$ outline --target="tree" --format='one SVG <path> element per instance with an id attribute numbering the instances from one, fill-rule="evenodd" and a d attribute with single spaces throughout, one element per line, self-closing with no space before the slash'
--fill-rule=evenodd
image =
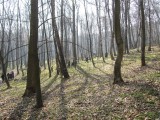
<path id="1" fill-rule="evenodd" d="M 105 0 L 105 7 L 108 14 L 110 26 L 111 35 L 111 39 L 110 52 L 111 59 L 114 60 L 113 52 L 114 40 L 114 33 L 115 35 L 114 30 L 114 7 L 112 4 L 113 16 L 113 24 L 112 22 L 110 14 L 109 4 L 109 0 Z M 114 1 L 111 3 L 114 4 Z"/>
<path id="2" fill-rule="evenodd" d="M 19 47 L 19 0 L 18 0 L 17 7 L 18 8 L 17 11 L 17 35 L 16 42 L 16 46 Z M 17 74 L 19 74 L 19 49 L 16 49 L 16 64 Z"/>
<path id="3" fill-rule="evenodd" d="M 128 39 L 129 45 L 130 46 L 128 47 L 133 48 L 132 38 L 131 40 L 132 37 L 133 37 L 133 42 L 134 40 L 134 36 L 132 36 L 131 38 L 132 28 L 132 26 L 130 12 L 130 5 L 131 3 L 130 2 L 132 1 L 128 0 L 128 13 L 127 11 L 128 15 L 127 14 L 128 18 L 128 37 L 129 41 Z"/>
<path id="4" fill-rule="evenodd" d="M 49 77 L 51 77 L 51 69 L 49 57 L 49 54 L 48 41 L 46 29 L 44 17 L 44 10 L 43 5 L 43 1 L 41 0 L 42 8 L 42 13 L 43 27 L 43 31 L 42 35 L 43 33 L 42 37 L 43 35 L 45 39 L 46 44 L 45 42 L 46 46 L 46 51 L 47 49 L 46 53 L 47 51 L 47 62 L 49 73 Z M 44 61 L 45 63 L 45 60 Z"/>
<path id="5" fill-rule="evenodd" d="M 30 29 L 30 36 L 29 45 L 28 60 L 27 77 L 27 81 L 26 90 L 24 96 L 32 94 L 35 92 L 36 92 L 36 105 L 38 108 L 43 106 L 42 98 L 41 94 L 40 79 L 40 71 L 39 64 L 38 51 L 37 47 L 38 39 L 38 0 L 31 0 L 31 12 Z"/>
<path id="6" fill-rule="evenodd" d="M 115 37 L 118 51 L 117 56 L 115 63 L 114 70 L 114 84 L 119 84 L 124 82 L 121 76 L 121 64 L 123 57 L 123 42 L 121 34 L 120 19 L 120 0 L 115 0 L 115 15 L 114 19 L 115 17 L 114 23 L 115 21 Z"/>
<path id="7" fill-rule="evenodd" d="M 64 0 L 61 0 L 61 41 L 62 51 L 63 49 L 63 45 L 64 47 L 63 42 L 64 41 L 63 38 L 64 34 L 63 36 L 64 32 L 63 28 L 64 26 L 64 13 L 63 15 L 64 7 Z"/>
<path id="8" fill-rule="evenodd" d="M 87 30 L 89 35 L 90 49 L 91 60 L 94 67 L 95 67 L 95 65 L 93 57 L 93 49 L 92 42 L 91 33 L 90 33 L 88 19 L 87 12 L 85 0 L 84 0 L 84 4 L 85 14 L 86 20 Z"/>
<path id="9" fill-rule="evenodd" d="M 145 22 L 144 9 L 143 0 L 140 0 L 140 4 L 141 16 L 141 66 L 145 66 L 146 65 L 145 60 L 145 38 L 146 40 L 145 31 Z"/>
<path id="10" fill-rule="evenodd" d="M 4 76 L 4 80 L 6 83 L 7 87 L 8 88 L 6 89 L 11 88 L 10 84 L 6 75 L 6 70 L 3 56 L 2 55 L 2 50 L 0 50 L 0 62 L 2 66 L 2 72 Z"/>
<path id="11" fill-rule="evenodd" d="M 151 43 L 152 35 L 152 31 L 151 18 L 151 13 L 150 0 L 148 0 L 148 8 L 149 6 L 148 10 L 149 14 L 148 12 L 149 25 L 149 42 L 148 51 L 151 51 Z"/>
<path id="12" fill-rule="evenodd" d="M 125 53 L 128 54 L 129 54 L 128 40 L 128 36 L 127 38 L 128 32 L 128 23 L 127 25 L 128 19 L 128 11 L 129 13 L 128 8 L 128 0 L 125 0 Z"/>
<path id="13" fill-rule="evenodd" d="M 72 43 L 73 47 L 72 45 L 73 49 L 72 53 L 73 51 L 73 63 L 76 68 L 77 62 L 77 58 L 76 45 L 76 30 L 75 26 L 76 28 L 75 23 L 75 4 L 76 0 L 74 0 L 72 1 L 73 11 L 73 42 L 72 40 L 73 44 Z"/>
<path id="14" fill-rule="evenodd" d="M 57 27 L 55 16 L 55 0 L 51 0 L 51 6 L 52 20 L 52 26 L 55 37 L 55 44 L 57 47 L 57 54 L 58 52 L 57 56 L 58 54 L 57 58 L 59 63 L 58 65 L 60 66 L 60 70 L 62 74 L 64 77 L 64 78 L 68 78 L 71 76 L 69 76 L 65 61 L 61 45 L 60 40 L 60 39 Z"/>
<path id="15" fill-rule="evenodd" d="M 103 48 L 102 43 L 103 45 L 102 40 L 102 33 L 101 28 L 102 30 L 101 21 L 101 17 L 100 19 L 101 13 L 100 6 L 101 6 L 100 2 L 101 4 L 100 0 L 99 2 L 96 0 L 95 0 L 96 6 L 97 20 L 98 30 L 99 34 L 98 39 L 99 43 L 98 44 L 98 56 L 103 58 L 103 62 L 105 62 L 105 60 L 103 52 Z"/>
<path id="16" fill-rule="evenodd" d="M 0 21 L 2 31 L 0 32 L 2 32 L 1 39 L 0 54 L 0 63 L 2 67 L 2 73 L 4 76 L 4 80 L 6 83 L 7 87 L 8 88 L 6 89 L 11 88 L 10 84 L 6 75 L 7 71 L 8 61 L 8 53 L 7 56 L 6 60 L 5 58 L 5 23 L 6 25 L 5 20 L 1 20 L 3 21 Z M 5 11 L 4 0 L 3 0 L 2 5 L 3 3 L 3 10 L 2 15 L 4 16 L 5 15 Z M 8 50 L 9 52 L 9 49 Z"/>

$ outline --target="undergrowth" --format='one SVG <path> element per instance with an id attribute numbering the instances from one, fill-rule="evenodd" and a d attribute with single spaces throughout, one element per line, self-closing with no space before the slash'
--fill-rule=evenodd
<path id="1" fill-rule="evenodd" d="M 131 51 L 129 55 L 124 55 L 122 66 L 122 74 L 125 84 L 121 86 L 117 85 L 113 85 L 113 75 L 114 61 L 110 60 L 110 58 L 106 58 L 106 63 L 102 62 L 102 58 L 94 59 L 96 67 L 93 67 L 91 61 L 88 63 L 84 61 L 80 61 L 76 68 L 72 67 L 68 68 L 70 79 L 66 80 L 62 79 L 62 77 L 56 75 L 56 70 L 53 71 L 51 78 L 48 78 L 48 69 L 41 70 L 41 82 L 42 92 L 44 107 L 40 109 L 34 109 L 35 101 L 35 97 L 27 98 L 22 98 L 26 85 L 26 76 L 17 75 L 15 80 L 10 81 L 12 88 L 10 89 L 6 89 L 6 85 L 4 83 L 0 85 L 0 119 L 21 120 L 29 119 L 30 120 L 50 120 L 48 119 L 57 120 L 66 120 L 64 119 L 73 120 L 138 120 L 154 120 L 160 118 L 160 49 L 155 47 L 153 51 L 146 53 L 146 60 L 147 66 L 141 68 L 140 57 L 140 53 L 136 52 L 135 50 Z"/>

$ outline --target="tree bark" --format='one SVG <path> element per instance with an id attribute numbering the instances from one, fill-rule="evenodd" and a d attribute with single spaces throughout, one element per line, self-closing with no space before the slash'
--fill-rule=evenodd
<path id="1" fill-rule="evenodd" d="M 55 14 L 55 0 L 53 0 L 51 1 L 52 15 L 52 19 L 53 31 L 55 34 L 55 40 L 58 50 L 57 52 L 59 53 L 58 56 L 59 54 L 58 58 L 59 56 L 59 63 L 61 72 L 64 77 L 64 78 L 68 78 L 71 76 L 69 76 L 65 61 L 63 53 L 61 46 L 60 39 L 57 27 L 56 23 Z"/>
<path id="2" fill-rule="evenodd" d="M 87 29 L 89 35 L 89 39 L 90 45 L 89 43 L 90 47 L 89 45 L 90 49 L 91 60 L 93 65 L 95 68 L 95 65 L 93 57 L 93 52 L 92 41 L 91 34 L 89 28 L 88 18 L 87 13 L 85 0 L 84 0 L 84 4 L 85 14 L 86 19 Z"/>
<path id="3" fill-rule="evenodd" d="M 96 6 L 97 20 L 98 30 L 99 34 L 98 38 L 99 42 L 98 47 L 98 53 L 99 57 L 102 57 L 103 58 L 103 62 L 105 62 L 105 60 L 103 52 L 103 48 L 102 43 L 103 45 L 102 40 L 102 34 L 101 27 L 102 29 L 101 25 L 101 21 L 100 14 L 101 16 L 100 7 L 100 1 L 99 4 L 97 0 L 95 0 Z"/>
<path id="4" fill-rule="evenodd" d="M 123 42 L 121 34 L 120 19 L 120 0 L 115 0 L 115 37 L 118 50 L 117 58 L 116 59 L 114 69 L 114 82 L 112 83 L 116 84 L 119 84 L 124 82 L 121 76 L 121 64 L 123 57 Z"/>
<path id="5" fill-rule="evenodd" d="M 148 0 L 149 14 L 148 12 L 149 25 L 149 42 L 148 51 L 151 51 L 151 47 L 152 33 L 152 28 L 151 19 L 151 15 L 150 2 L 149 1 L 151 0 Z"/>
<path id="6" fill-rule="evenodd" d="M 77 58 L 76 45 L 76 31 L 75 26 L 76 28 L 75 23 L 75 0 L 72 1 L 73 11 L 73 39 L 72 37 L 73 41 L 71 42 L 73 42 L 72 46 L 73 48 L 72 53 L 73 51 L 73 64 L 76 68 L 77 62 Z"/>
<path id="7" fill-rule="evenodd" d="M 27 77 L 27 83 L 25 92 L 23 96 L 29 96 L 34 94 L 35 92 L 36 94 L 36 107 L 40 108 L 41 107 L 43 106 L 41 91 L 40 82 L 40 70 L 39 65 L 38 50 L 37 46 L 38 40 L 38 0 L 31 0 L 31 13 L 30 30 L 30 38 L 29 43 L 28 60 Z"/>
<path id="8" fill-rule="evenodd" d="M 5 45 L 4 41 L 5 35 L 5 30 L 4 32 L 5 28 L 5 22 L 4 19 L 1 23 L 2 34 L 1 39 L 3 40 L 1 40 L 0 55 L 0 60 L 2 68 L 2 73 L 4 76 L 4 80 L 7 86 L 7 88 L 10 88 L 11 87 L 6 75 L 7 69 L 6 71 L 6 66 L 4 57 L 5 51 L 5 47 L 4 49 Z M 5 12 L 4 0 L 3 0 L 2 5 L 3 3 L 3 11 L 2 15 L 4 16 Z M 7 60 L 6 62 L 8 62 Z"/>
<path id="9" fill-rule="evenodd" d="M 49 54 L 48 41 L 46 30 L 45 22 L 44 17 L 44 12 L 43 5 L 43 1 L 41 0 L 42 8 L 42 17 L 44 25 L 43 23 L 43 29 L 44 33 L 41 34 L 44 34 L 46 47 L 47 53 L 47 62 L 49 74 L 49 77 L 51 77 L 51 68 L 50 63 Z"/>
<path id="10" fill-rule="evenodd" d="M 145 43 L 146 39 L 145 32 L 145 22 L 144 9 L 143 0 L 140 0 L 140 4 L 141 14 L 141 66 L 145 66 L 146 65 L 145 60 Z"/>
<path id="11" fill-rule="evenodd" d="M 16 47 L 19 47 L 19 18 L 18 13 L 19 15 L 18 10 L 17 8 L 17 34 L 16 43 Z M 17 48 L 16 51 L 16 63 L 17 75 L 19 74 L 19 48 Z M 19 0 L 18 0 L 17 7 L 19 6 Z"/>
<path id="12" fill-rule="evenodd" d="M 108 17 L 109 17 L 110 31 L 111 31 L 111 40 L 110 41 L 111 44 L 110 44 L 110 56 L 111 56 L 111 60 L 114 60 L 114 56 L 113 57 L 114 31 L 113 31 L 113 26 L 114 26 L 114 24 L 112 24 L 112 21 L 111 22 L 110 9 L 109 9 L 109 0 L 105 0 L 105 8 L 108 14 Z M 115 11 L 112 9 L 113 11 Z M 115 22 L 113 21 L 113 23 Z M 113 18 L 115 18 L 113 17 Z M 113 4 L 113 3 L 112 3 Z M 112 6 L 113 7 L 113 6 Z M 113 16 L 114 16 L 114 15 Z M 112 25 L 113 25 L 113 26 Z"/>
<path id="13" fill-rule="evenodd" d="M 127 25 L 128 21 L 128 0 L 125 0 L 125 53 L 128 54 L 129 54 L 128 40 L 128 35 L 127 37 L 128 33 L 128 23 Z"/>

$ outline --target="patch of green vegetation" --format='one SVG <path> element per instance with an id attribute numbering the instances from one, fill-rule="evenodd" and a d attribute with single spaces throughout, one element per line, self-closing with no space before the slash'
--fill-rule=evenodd
<path id="1" fill-rule="evenodd" d="M 134 119 L 135 120 L 144 120 L 145 118 L 145 114 L 141 114 L 137 115 Z"/>
<path id="2" fill-rule="evenodd" d="M 159 94 L 159 92 L 155 89 L 151 87 L 147 87 L 145 88 L 141 88 L 140 91 L 149 95 L 156 96 L 160 95 Z"/>
<path id="3" fill-rule="evenodd" d="M 150 80 L 154 81 L 158 80 L 159 82 L 160 78 L 160 72 L 156 72 L 152 73 L 145 76 Z"/>
<path id="4" fill-rule="evenodd" d="M 147 55 L 146 53 L 146 56 L 151 57 L 156 57 L 156 53 L 152 51 L 146 51 Z"/>
<path id="5" fill-rule="evenodd" d="M 113 116 L 113 118 L 111 119 L 116 120 L 125 120 L 120 116 Z"/>
<path id="6" fill-rule="evenodd" d="M 143 100 L 144 99 L 144 95 L 143 92 L 139 91 L 135 91 L 135 92 L 131 94 L 136 100 Z"/>
<path id="7" fill-rule="evenodd" d="M 124 55 L 124 60 L 125 62 L 124 63 L 128 62 L 126 61 L 131 62 L 136 62 L 140 60 L 140 55 L 134 54 L 130 54 L 132 55 Z"/>
<path id="8" fill-rule="evenodd" d="M 153 101 L 145 101 L 145 105 L 148 107 L 153 108 L 155 108 L 155 102 Z"/>
<path id="9" fill-rule="evenodd" d="M 160 77 L 160 72 L 156 73 L 158 72 L 152 74 L 149 76 L 154 77 Z"/>
<path id="10" fill-rule="evenodd" d="M 150 111 L 146 113 L 146 117 L 148 117 L 150 119 L 154 120 L 159 117 L 159 113 L 158 112 Z"/>
<path id="11" fill-rule="evenodd" d="M 130 95 L 126 93 L 122 93 L 121 95 L 120 93 L 120 97 L 123 99 L 129 96 Z"/>
<path id="12" fill-rule="evenodd" d="M 159 94 L 159 92 L 157 90 L 153 89 L 149 89 L 148 95 L 149 93 L 149 95 L 158 96 Z"/>
<path id="13" fill-rule="evenodd" d="M 150 105 L 154 105 L 156 103 L 153 101 L 146 101 L 145 103 Z"/>

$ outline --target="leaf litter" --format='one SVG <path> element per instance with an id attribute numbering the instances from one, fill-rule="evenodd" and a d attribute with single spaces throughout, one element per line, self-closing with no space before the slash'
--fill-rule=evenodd
<path id="1" fill-rule="evenodd" d="M 107 63 L 96 62 L 96 68 L 93 67 L 91 62 L 87 63 L 81 60 L 77 69 L 73 68 L 69 68 L 69 72 L 71 77 L 66 81 L 62 81 L 60 76 L 56 78 L 56 79 L 48 89 L 44 89 L 43 94 L 44 107 L 40 109 L 34 109 L 35 101 L 35 97 L 22 99 L 22 97 L 25 87 L 25 80 L 11 81 L 12 89 L 5 90 L 5 84 L 0 85 L 0 119 L 5 120 L 18 120 L 35 119 L 50 120 L 48 119 L 57 120 L 65 119 L 72 120 L 140 120 L 142 119 L 147 120 L 151 120 L 158 119 L 160 115 L 160 77 L 158 76 L 160 72 L 160 60 L 159 51 L 153 51 L 155 52 L 145 53 L 148 55 L 147 58 L 153 58 L 147 60 L 147 66 L 143 67 L 140 67 L 140 53 L 136 53 L 124 56 L 124 60 L 122 66 L 122 74 L 123 78 L 126 83 L 120 86 L 118 85 L 112 85 L 113 79 L 113 68 L 114 62 L 107 58 Z M 47 79 L 46 76 L 47 72 L 45 70 L 44 76 L 41 76 L 42 80 L 42 89 L 49 84 L 53 77 L 51 79 Z"/>

